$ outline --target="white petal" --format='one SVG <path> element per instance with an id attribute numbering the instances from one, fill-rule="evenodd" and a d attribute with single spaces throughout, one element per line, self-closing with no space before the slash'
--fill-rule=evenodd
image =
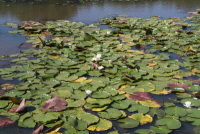
<path id="1" fill-rule="evenodd" d="M 103 66 L 99 66 L 98 69 L 100 70 L 104 68 Z"/>
<path id="2" fill-rule="evenodd" d="M 89 90 L 85 90 L 86 94 L 88 94 L 88 95 L 92 93 L 93 92 Z"/>
<path id="3" fill-rule="evenodd" d="M 92 61 L 97 61 L 97 58 L 92 58 L 91 62 Z"/>
<path id="4" fill-rule="evenodd" d="M 100 59 L 102 55 L 101 54 L 97 54 L 96 57 L 96 58 Z"/>

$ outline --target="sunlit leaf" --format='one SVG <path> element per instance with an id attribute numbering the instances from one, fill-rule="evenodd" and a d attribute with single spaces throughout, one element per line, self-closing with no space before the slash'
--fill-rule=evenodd
<path id="1" fill-rule="evenodd" d="M 148 100 L 146 101 L 139 101 L 140 104 L 150 107 L 158 108 L 162 106 L 161 105 L 155 101 Z"/>
<path id="2" fill-rule="evenodd" d="M 100 119 L 100 120 L 96 125 L 92 125 L 87 128 L 88 130 L 93 131 L 104 131 L 110 129 L 112 127 L 112 123 L 109 121 L 104 119 Z"/>
<path id="3" fill-rule="evenodd" d="M 130 116 L 128 117 L 131 118 L 135 119 L 139 121 L 141 125 L 143 125 L 147 123 L 151 123 L 153 120 L 153 118 L 151 116 L 147 114 L 145 115 L 141 113 L 135 113 L 137 114 L 133 114 Z"/>

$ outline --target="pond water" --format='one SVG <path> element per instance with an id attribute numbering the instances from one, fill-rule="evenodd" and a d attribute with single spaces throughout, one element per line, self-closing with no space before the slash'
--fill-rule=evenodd
<path id="1" fill-rule="evenodd" d="M 164 19 L 174 17 L 179 17 L 183 18 L 188 16 L 187 13 L 195 10 L 200 7 L 200 3 L 199 0 L 141 0 L 126 2 L 128 1 L 105 1 L 107 0 L 99 1 L 91 1 L 81 2 L 62 0 L 44 0 L 39 2 L 37 1 L 4 1 L 0 0 L 0 56 L 13 54 L 18 53 L 22 50 L 27 48 L 23 47 L 24 46 L 19 47 L 21 43 L 25 43 L 25 37 L 17 34 L 11 34 L 7 32 L 10 31 L 14 30 L 14 29 L 4 25 L 7 23 L 14 23 L 21 24 L 22 21 L 26 21 L 31 20 L 36 21 L 59 20 L 66 20 L 82 22 L 86 24 L 94 23 L 99 19 L 112 15 L 126 14 L 132 17 L 139 17 L 144 19 L 148 18 L 152 16 L 161 16 L 161 19 Z M 8 128 L 10 129 L 4 128 L 0 128 L 0 133 L 11 134 L 29 134 L 31 129 L 22 129 L 12 126 Z M 0 62 L 0 67 L 6 66 L 10 62 Z M 182 130 L 188 130 L 185 128 L 189 128 L 188 124 L 183 124 Z M 122 133 L 127 131 L 121 130 Z M 4 83 L 1 81 L 0 79 L 0 83 Z M 177 134 L 180 132 L 175 132 Z M 131 131 L 128 132 L 131 133 Z"/>
<path id="2" fill-rule="evenodd" d="M 161 16 L 161 20 L 162 19 L 173 17 L 186 17 L 188 12 L 191 12 L 200 7 L 200 3 L 199 0 L 194 0 L 190 1 L 186 0 L 141 0 L 128 2 L 118 1 L 93 1 L 81 3 L 76 1 L 72 2 L 65 0 L 58 0 L 54 1 L 44 0 L 42 2 L 32 1 L 0 1 L 0 56 L 7 55 L 19 52 L 24 47 L 17 47 L 24 42 L 24 37 L 20 35 L 13 35 L 6 32 L 14 29 L 7 26 L 2 26 L 8 22 L 20 24 L 23 21 L 34 20 L 38 21 L 57 20 L 64 19 L 74 21 L 79 21 L 87 24 L 96 22 L 97 20 L 107 16 L 112 15 L 126 14 L 132 17 L 148 18 L 151 16 Z"/>

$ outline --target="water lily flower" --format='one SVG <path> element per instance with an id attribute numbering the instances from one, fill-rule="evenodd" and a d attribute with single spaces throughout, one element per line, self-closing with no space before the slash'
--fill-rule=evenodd
<path id="1" fill-rule="evenodd" d="M 104 68 L 103 66 L 99 66 L 98 69 L 100 70 Z"/>
<path id="2" fill-rule="evenodd" d="M 98 59 L 100 59 L 102 55 L 101 54 L 97 54 L 96 57 Z"/>
<path id="3" fill-rule="evenodd" d="M 89 95 L 93 92 L 89 90 L 85 90 L 86 94 Z"/>
<path id="4" fill-rule="evenodd" d="M 112 31 L 107 31 L 107 34 L 110 34 L 111 32 Z"/>
<path id="5" fill-rule="evenodd" d="M 96 61 L 100 59 L 102 55 L 101 54 L 97 54 L 94 58 L 93 57 L 91 61 Z"/>
<path id="6" fill-rule="evenodd" d="M 93 57 L 91 61 L 97 61 L 97 58 L 95 56 L 94 59 Z"/>
<path id="7" fill-rule="evenodd" d="M 185 107 L 190 108 L 192 108 L 190 107 L 194 105 L 190 102 L 192 101 L 186 101 L 184 105 Z"/>

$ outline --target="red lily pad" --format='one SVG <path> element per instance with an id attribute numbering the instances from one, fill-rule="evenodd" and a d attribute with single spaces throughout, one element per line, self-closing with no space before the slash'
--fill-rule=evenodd
<path id="1" fill-rule="evenodd" d="M 22 24 L 26 27 L 33 27 L 35 25 L 33 24 L 32 23 L 27 21 L 23 21 Z"/>
<path id="2" fill-rule="evenodd" d="M 189 88 L 188 84 L 184 83 L 172 83 L 167 86 L 169 87 L 180 87 L 184 89 L 184 90 L 188 90 Z"/>
<path id="3" fill-rule="evenodd" d="M 145 92 L 134 92 L 133 95 L 129 95 L 129 98 L 134 99 L 139 101 L 143 101 L 152 100 L 151 96 L 147 93 Z"/>
<path id="4" fill-rule="evenodd" d="M 36 129 L 32 134 L 39 134 L 41 130 L 42 131 L 44 127 L 44 126 L 45 125 L 42 125 Z"/>
<path id="5" fill-rule="evenodd" d="M 0 90 L 0 96 L 6 93 L 8 91 L 4 90 Z"/>
<path id="6" fill-rule="evenodd" d="M 25 107 L 26 107 L 25 100 L 26 99 L 23 99 L 18 107 L 16 107 L 10 110 L 11 113 L 18 113 L 24 111 Z"/>
<path id="7" fill-rule="evenodd" d="M 15 122 L 7 118 L 0 118 L 0 127 L 5 127 L 10 125 L 14 123 Z"/>
<path id="8" fill-rule="evenodd" d="M 58 98 L 55 98 L 51 99 L 47 101 L 46 100 L 45 106 L 44 104 L 42 108 L 45 109 L 50 109 L 50 111 L 60 111 L 64 109 L 66 109 L 66 105 L 69 104 L 64 100 Z"/>
<path id="9" fill-rule="evenodd" d="M 126 20 L 121 20 L 120 19 L 119 24 L 128 23 L 130 23 Z"/>
<path id="10" fill-rule="evenodd" d="M 22 45 L 22 47 L 32 48 L 36 48 L 32 46 L 34 45 Z"/>

